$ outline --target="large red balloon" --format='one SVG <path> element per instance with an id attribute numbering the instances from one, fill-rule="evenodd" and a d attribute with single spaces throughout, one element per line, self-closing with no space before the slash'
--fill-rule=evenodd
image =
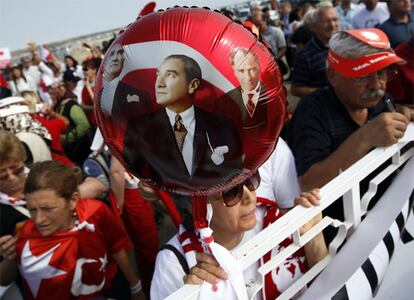
<path id="1" fill-rule="evenodd" d="M 204 196 L 218 193 L 244 181 L 265 161 L 273 150 L 278 136 L 286 118 L 286 95 L 276 62 L 267 48 L 242 26 L 217 12 L 202 8 L 176 8 L 151 13 L 139 19 L 128 27 L 115 41 L 107 52 L 98 75 L 97 94 L 95 101 L 97 120 L 107 145 L 128 170 L 141 179 L 161 189 L 179 194 Z"/>

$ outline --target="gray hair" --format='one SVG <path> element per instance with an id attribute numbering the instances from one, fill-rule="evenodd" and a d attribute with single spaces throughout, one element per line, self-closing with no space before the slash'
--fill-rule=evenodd
<path id="1" fill-rule="evenodd" d="M 317 11 L 318 10 L 322 8 L 330 8 L 334 7 L 331 1 L 328 1 L 327 0 L 319 2 L 316 6 Z"/>
<path id="2" fill-rule="evenodd" d="M 260 1 L 251 1 L 250 6 L 250 11 L 251 11 L 256 8 L 259 8 L 260 10 L 260 3 L 261 5 Z"/>
<path id="3" fill-rule="evenodd" d="M 332 3 L 333 2 L 327 1 L 322 1 L 317 4 L 315 9 L 312 10 L 307 12 L 304 17 L 304 23 L 308 26 L 310 26 L 315 23 L 318 22 L 319 18 L 319 15 L 322 10 L 331 9 L 331 8 L 335 8 Z"/>
<path id="4" fill-rule="evenodd" d="M 329 48 L 334 52 L 340 56 L 349 59 L 357 58 L 363 56 L 380 52 L 383 52 L 384 49 L 375 48 L 357 39 L 351 35 L 345 32 L 341 31 L 334 34 L 331 38 L 329 42 Z"/>
<path id="5" fill-rule="evenodd" d="M 315 9 L 310 9 L 305 15 L 303 18 L 303 24 L 306 26 L 310 29 L 312 28 L 312 24 L 313 24 L 315 19 L 316 19 L 315 15 L 316 11 Z"/>

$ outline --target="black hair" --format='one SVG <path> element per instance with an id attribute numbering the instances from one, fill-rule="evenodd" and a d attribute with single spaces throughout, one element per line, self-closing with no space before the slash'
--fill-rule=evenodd
<path id="1" fill-rule="evenodd" d="M 66 61 L 67 57 L 68 58 L 72 60 L 74 65 L 73 68 L 76 68 L 78 64 L 78 62 L 74 57 L 70 55 L 67 55 L 64 57 Z M 68 67 L 67 64 L 66 66 Z"/>
<path id="2" fill-rule="evenodd" d="M 198 63 L 192 58 L 185 55 L 181 55 L 175 54 L 167 57 L 164 61 L 170 59 L 177 59 L 183 62 L 186 79 L 189 82 L 194 79 L 197 79 L 201 81 L 202 77 L 202 72 L 200 67 Z"/>

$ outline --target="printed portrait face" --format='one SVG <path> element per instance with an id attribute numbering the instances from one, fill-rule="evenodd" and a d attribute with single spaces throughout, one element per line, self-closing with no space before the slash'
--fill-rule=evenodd
<path id="1" fill-rule="evenodd" d="M 240 83 L 241 87 L 244 91 L 250 91 L 256 88 L 258 84 L 260 75 L 260 68 L 256 58 L 253 54 L 249 52 L 245 53 L 242 51 L 237 51 L 234 56 L 232 65 L 235 75 Z"/>
<path id="2" fill-rule="evenodd" d="M 156 102 L 161 105 L 165 107 L 176 104 L 187 97 L 189 93 L 189 83 L 187 80 L 184 68 L 184 63 L 179 59 L 174 58 L 170 58 L 165 60 L 157 70 L 157 74 L 155 86 L 156 98 Z"/>
<path id="3" fill-rule="evenodd" d="M 124 62 L 124 51 L 121 45 L 115 45 L 110 51 L 108 55 L 107 65 L 106 69 L 107 79 L 109 81 L 119 76 L 123 68 Z"/>

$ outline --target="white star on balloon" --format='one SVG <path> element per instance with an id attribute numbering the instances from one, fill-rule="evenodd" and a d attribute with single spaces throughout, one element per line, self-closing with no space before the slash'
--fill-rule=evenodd
<path id="1" fill-rule="evenodd" d="M 34 298 L 36 298 L 42 279 L 48 279 L 53 278 L 60 275 L 66 274 L 66 272 L 51 266 L 49 264 L 54 252 L 61 244 L 60 243 L 53 247 L 49 250 L 39 256 L 33 255 L 30 249 L 29 241 L 27 241 L 23 249 L 21 257 L 21 264 L 19 267 L 21 273 L 27 282 L 33 294 Z"/>

